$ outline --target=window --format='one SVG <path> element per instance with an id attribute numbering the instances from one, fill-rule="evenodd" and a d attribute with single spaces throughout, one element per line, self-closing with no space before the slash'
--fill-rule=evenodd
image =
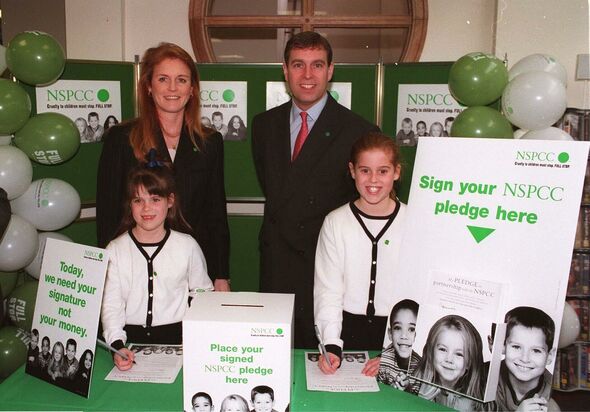
<path id="1" fill-rule="evenodd" d="M 300 31 L 312 30 L 319 32 L 329 40 L 333 48 L 336 61 L 344 63 L 376 63 L 382 58 L 385 63 L 415 61 L 419 59 L 426 35 L 427 21 L 427 0 L 250 0 L 246 1 L 226 0 L 190 0 L 189 19 L 192 46 L 198 62 L 282 62 L 284 46 L 291 36 Z"/>

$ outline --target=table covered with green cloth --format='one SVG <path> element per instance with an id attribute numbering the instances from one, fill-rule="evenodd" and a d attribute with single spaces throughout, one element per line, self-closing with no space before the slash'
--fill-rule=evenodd
<path id="1" fill-rule="evenodd" d="M 92 381 L 88 400 L 84 398 L 29 375 L 25 374 L 23 366 L 0 384 L 0 410 L 22 411 L 41 410 L 52 410 L 67 411 L 71 410 L 92 411 L 183 411 L 182 384 L 182 370 L 173 384 L 129 383 L 125 382 L 105 381 L 106 376 L 113 367 L 111 355 L 101 348 L 97 348 Z M 447 408 L 381 384 L 379 392 L 367 393 L 334 393 L 307 391 L 305 374 L 304 351 L 296 349 L 294 359 L 294 384 L 290 410 L 294 412 L 305 411 L 411 411 L 447 410 Z"/>

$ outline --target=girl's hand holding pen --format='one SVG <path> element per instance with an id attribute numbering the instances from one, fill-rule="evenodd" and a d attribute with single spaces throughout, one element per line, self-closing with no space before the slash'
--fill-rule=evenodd
<path id="1" fill-rule="evenodd" d="M 126 359 L 114 352 L 114 362 L 118 369 L 122 371 L 129 370 L 133 366 L 135 354 L 127 348 L 123 348 L 118 350 L 128 358 Z"/>
<path id="2" fill-rule="evenodd" d="M 338 369 L 340 365 L 340 358 L 336 355 L 330 352 L 326 352 L 326 353 L 330 360 L 331 365 L 329 365 L 324 356 L 321 354 L 318 363 L 318 365 L 321 371 L 325 374 L 334 374 Z"/>

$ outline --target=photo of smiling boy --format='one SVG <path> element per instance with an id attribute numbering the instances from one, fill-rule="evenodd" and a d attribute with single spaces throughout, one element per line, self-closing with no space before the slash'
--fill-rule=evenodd
<path id="1" fill-rule="evenodd" d="M 277 412 L 274 408 L 275 401 L 274 400 L 274 390 L 268 386 L 264 385 L 260 385 L 253 388 L 251 392 L 251 403 L 253 408 L 250 412 Z"/>
<path id="2" fill-rule="evenodd" d="M 555 334 L 555 323 L 545 312 L 537 308 L 522 306 L 513 309 L 506 313 L 505 319 L 506 327 L 506 335 L 504 347 L 505 358 L 501 363 L 499 380 L 496 401 L 498 409 L 504 411 L 527 410 L 545 410 L 550 397 L 552 378 L 552 374 L 545 368 L 552 363 L 556 350 L 553 346 Z"/>
<path id="3" fill-rule="evenodd" d="M 69 338 L 66 343 L 66 349 L 65 368 L 66 372 L 64 376 L 72 380 L 78 369 L 79 365 L 79 361 L 75 357 L 76 352 L 77 348 L 77 344 L 75 340 L 71 338 Z"/>
<path id="4" fill-rule="evenodd" d="M 193 412 L 213 412 L 214 407 L 211 396 L 207 393 L 203 392 L 198 392 L 193 395 L 191 400 L 192 408 Z"/>
<path id="5" fill-rule="evenodd" d="M 381 382 L 401 390 L 407 390 L 416 394 L 420 387 L 420 383 L 413 379 L 409 379 L 409 375 L 413 374 L 417 368 L 421 358 L 412 348 L 416 334 L 416 322 L 419 305 L 414 301 L 407 298 L 396 303 L 392 308 L 389 320 L 389 327 L 387 331 L 391 344 L 382 352 L 379 372 L 376 379 Z"/>
<path id="6" fill-rule="evenodd" d="M 409 118 L 404 118 L 402 121 L 401 128 L 396 135 L 395 142 L 400 146 L 415 146 L 417 143 L 413 129 L 412 131 L 413 125 L 413 121 Z"/>

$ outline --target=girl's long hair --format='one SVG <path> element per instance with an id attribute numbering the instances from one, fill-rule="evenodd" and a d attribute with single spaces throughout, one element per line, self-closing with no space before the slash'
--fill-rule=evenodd
<path id="1" fill-rule="evenodd" d="M 441 383 L 434 366 L 435 361 L 434 354 L 437 342 L 440 335 L 444 330 L 458 330 L 462 335 L 465 343 L 464 360 L 466 363 L 466 370 L 463 376 L 457 382 L 454 388 L 448 388 L 458 392 L 479 399 L 483 399 L 484 392 L 485 378 L 483 375 L 483 365 L 482 342 L 480 334 L 472 324 L 466 319 L 457 315 L 447 315 L 438 320 L 430 329 L 422 354 L 422 359 L 416 371 L 416 376 L 422 380 L 440 385 Z M 429 384 L 426 388 L 432 388 L 432 392 L 436 392 L 439 389 Z M 421 396 L 424 392 L 421 388 Z M 428 395 L 422 397 L 430 398 Z M 432 398 L 436 395 L 432 393 Z"/>
<path id="2" fill-rule="evenodd" d="M 243 412 L 248 412 L 249 410 L 247 401 L 241 396 L 237 394 L 231 394 L 233 395 L 228 395 L 222 402 L 220 409 L 220 412 L 224 412 L 227 410 L 228 404 L 229 402 L 233 402 L 237 403 Z"/>
<path id="3" fill-rule="evenodd" d="M 59 371 L 63 375 L 65 372 L 65 352 L 64 345 L 58 341 L 54 345 L 51 352 L 51 356 L 48 365 L 48 371 Z M 54 354 L 57 347 L 60 347 L 62 355 L 60 361 L 56 362 L 54 358 Z"/>
<path id="4" fill-rule="evenodd" d="M 132 229 L 136 224 L 133 218 L 131 207 L 131 202 L 136 196 L 140 187 L 142 187 L 151 195 L 155 195 L 167 198 L 173 195 L 174 197 L 173 205 L 168 210 L 165 222 L 165 227 L 177 231 L 190 234 L 192 233 L 192 229 L 182 214 L 180 204 L 181 201 L 177 192 L 172 170 L 168 165 L 158 162 L 160 165 L 149 167 L 143 164 L 131 170 L 127 179 L 126 194 L 124 202 L 124 209 L 123 216 L 116 237 Z"/>
<path id="5" fill-rule="evenodd" d="M 184 63 L 190 71 L 190 79 L 192 87 L 192 93 L 184 109 L 184 124 L 193 145 L 197 149 L 202 146 L 198 144 L 210 134 L 211 130 L 203 127 L 201 121 L 199 76 L 196 66 L 191 57 L 185 50 L 175 44 L 163 42 L 156 47 L 150 48 L 144 53 L 141 63 L 141 73 L 138 86 L 138 94 L 139 116 L 135 125 L 130 133 L 130 144 L 137 160 L 142 161 L 150 148 L 157 147 L 157 135 L 161 129 L 156 107 L 150 92 L 151 83 L 154 72 L 155 66 L 167 59 L 177 59 Z"/>

